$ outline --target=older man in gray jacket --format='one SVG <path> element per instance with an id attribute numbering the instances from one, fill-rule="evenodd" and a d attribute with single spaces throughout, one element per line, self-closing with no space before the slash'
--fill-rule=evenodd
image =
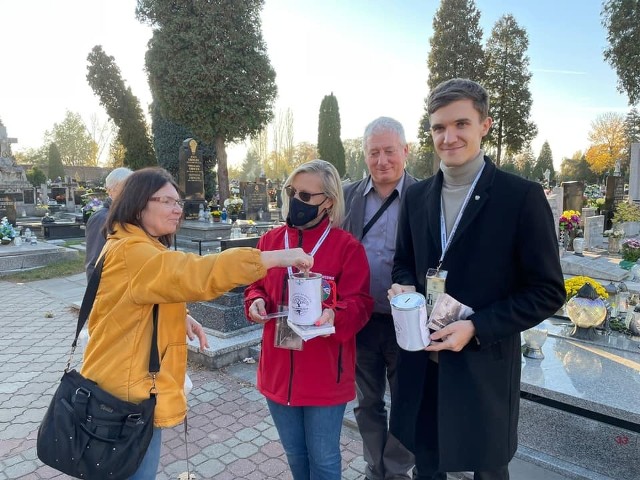
<path id="1" fill-rule="evenodd" d="M 391 282 L 391 273 L 395 251 L 396 233 L 400 200 L 408 186 L 417 181 L 404 171 L 408 149 L 402 124 L 392 118 L 380 117 L 366 127 L 363 138 L 363 145 L 369 176 L 360 181 L 344 186 L 346 218 L 342 226 L 362 242 L 367 253 L 371 274 L 370 294 L 375 298 L 374 311 L 370 320 L 357 336 L 356 365 L 356 375 L 358 406 L 353 410 L 363 441 L 363 455 L 366 462 L 366 479 L 374 480 L 409 479 L 413 463 L 413 456 L 399 441 L 388 432 L 387 413 L 384 399 L 386 380 L 393 384 L 396 368 L 397 345 L 387 292 Z"/>
<path id="2" fill-rule="evenodd" d="M 127 177 L 133 172 L 129 169 L 125 167 L 118 167 L 108 174 L 105 180 L 105 186 L 109 197 L 105 201 L 102 208 L 98 210 L 90 216 L 85 229 L 85 241 L 86 245 L 85 258 L 85 265 L 87 280 L 89 280 L 95 268 L 96 262 L 106 241 L 106 232 L 104 232 L 104 227 L 107 219 L 109 208 L 113 200 L 117 198 Z"/>

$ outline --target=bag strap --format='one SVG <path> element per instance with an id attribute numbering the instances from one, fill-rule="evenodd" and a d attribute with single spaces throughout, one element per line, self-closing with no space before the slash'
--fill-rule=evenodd
<path id="1" fill-rule="evenodd" d="M 93 272 L 87 286 L 80 309 L 77 324 L 76 332 L 72 347 L 71 355 L 75 350 L 80 333 L 86 322 L 93 306 L 97 292 L 106 255 L 103 255 L 100 259 Z M 154 304 L 153 311 L 153 329 L 149 363 L 149 372 L 156 375 L 160 369 L 160 365 L 158 345 L 158 314 L 159 308 L 158 304 Z M 71 358 L 70 356 L 66 371 L 70 368 Z"/>
<path id="2" fill-rule="evenodd" d="M 360 240 L 362 240 L 368 232 L 380 217 L 386 210 L 399 194 L 397 189 L 394 190 L 389 196 L 378 210 L 374 216 L 368 222 L 363 229 L 363 232 Z"/>

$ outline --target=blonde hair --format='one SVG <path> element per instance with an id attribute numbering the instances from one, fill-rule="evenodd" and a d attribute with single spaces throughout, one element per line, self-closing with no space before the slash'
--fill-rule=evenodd
<path id="1" fill-rule="evenodd" d="M 290 186 L 294 178 L 301 173 L 308 173 L 320 176 L 323 186 L 323 191 L 328 198 L 332 200 L 333 205 L 328 214 L 331 221 L 335 226 L 341 226 L 344 217 L 345 205 L 341 181 L 339 174 L 335 167 L 330 163 L 324 160 L 316 159 L 305 163 L 294 169 L 285 182 L 282 191 L 283 204 L 281 210 L 282 218 L 287 218 L 289 209 L 289 204 L 287 195 L 285 190 L 287 186 Z"/>

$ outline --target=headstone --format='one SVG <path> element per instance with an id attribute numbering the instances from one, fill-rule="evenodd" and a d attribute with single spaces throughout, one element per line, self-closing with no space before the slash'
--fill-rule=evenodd
<path id="1" fill-rule="evenodd" d="M 629 198 L 636 203 L 640 203 L 640 143 L 631 143 L 630 167 L 629 190 Z"/>
<path id="2" fill-rule="evenodd" d="M 184 195 L 186 201 L 184 211 L 185 218 L 197 220 L 201 204 L 206 206 L 204 194 L 204 179 L 202 153 L 196 140 L 190 138 L 183 141 L 179 151 L 179 185 Z"/>
<path id="3" fill-rule="evenodd" d="M 611 175 L 606 179 L 606 188 L 604 209 L 603 213 L 605 216 L 605 226 L 607 229 L 611 228 L 612 219 L 617 205 L 624 200 L 624 177 Z"/>
<path id="4" fill-rule="evenodd" d="M 8 221 L 14 225 L 16 224 L 16 210 L 15 206 L 16 202 L 12 198 L 8 196 L 2 196 L 0 199 L 0 218 L 7 217 Z"/>
<path id="5" fill-rule="evenodd" d="M 553 217 L 555 220 L 555 229 L 556 237 L 560 236 L 559 235 L 559 225 L 558 221 L 563 211 L 563 187 L 556 187 L 552 190 L 551 194 L 547 195 L 547 200 L 551 209 Z"/>
<path id="6" fill-rule="evenodd" d="M 583 206 L 584 188 L 584 182 L 580 181 L 569 181 L 562 183 L 563 191 L 563 210 L 572 210 L 580 212 Z"/>
<path id="7" fill-rule="evenodd" d="M 244 208 L 247 220 L 256 220 L 260 221 L 264 220 L 268 220 L 266 217 L 269 211 L 268 204 L 267 185 L 263 183 L 247 182 L 244 186 L 243 198 L 244 202 Z"/>
<path id="8" fill-rule="evenodd" d="M 582 210 L 581 214 L 581 218 L 584 223 L 585 219 L 596 215 L 597 208 L 593 207 L 584 207 Z"/>
<path id="9" fill-rule="evenodd" d="M 596 216 L 590 216 L 583 219 L 583 224 L 585 243 L 585 249 L 588 250 L 601 246 L 603 235 L 605 219 L 603 214 Z"/>
<path id="10" fill-rule="evenodd" d="M 67 191 L 66 187 L 52 187 L 51 190 L 51 199 L 55 200 L 58 204 L 66 204 L 66 197 Z"/>
<path id="11" fill-rule="evenodd" d="M 35 204 L 35 193 L 33 188 L 29 189 L 23 190 L 23 193 L 24 203 L 30 205 Z"/>

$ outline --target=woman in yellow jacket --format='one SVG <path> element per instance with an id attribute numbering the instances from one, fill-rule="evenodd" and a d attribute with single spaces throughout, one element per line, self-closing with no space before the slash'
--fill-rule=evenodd
<path id="1" fill-rule="evenodd" d="M 155 478 L 160 456 L 161 439 L 160 428 L 176 426 L 186 416 L 186 399 L 183 390 L 187 359 L 186 336 L 197 335 L 202 346 L 206 344 L 206 336 L 201 326 L 186 314 L 186 302 L 209 300 L 237 286 L 249 284 L 265 276 L 267 268 L 293 266 L 310 270 L 314 259 L 299 249 L 264 252 L 250 248 L 234 248 L 215 255 L 202 256 L 168 249 L 181 220 L 183 203 L 178 194 L 178 187 L 168 172 L 159 168 L 145 168 L 134 173 L 126 180 L 121 194 L 111 207 L 107 221 L 107 242 L 101 254 L 106 256 L 97 295 L 88 322 L 90 338 L 85 351 L 81 374 L 99 384 L 105 390 L 123 400 L 138 403 L 148 398 L 152 383 L 148 369 L 152 330 L 152 311 L 154 304 L 159 304 L 158 327 L 158 346 L 161 363 L 160 371 L 156 378 L 157 400 L 154 419 L 154 434 L 146 454 L 138 470 L 131 479 L 142 480 Z"/>

